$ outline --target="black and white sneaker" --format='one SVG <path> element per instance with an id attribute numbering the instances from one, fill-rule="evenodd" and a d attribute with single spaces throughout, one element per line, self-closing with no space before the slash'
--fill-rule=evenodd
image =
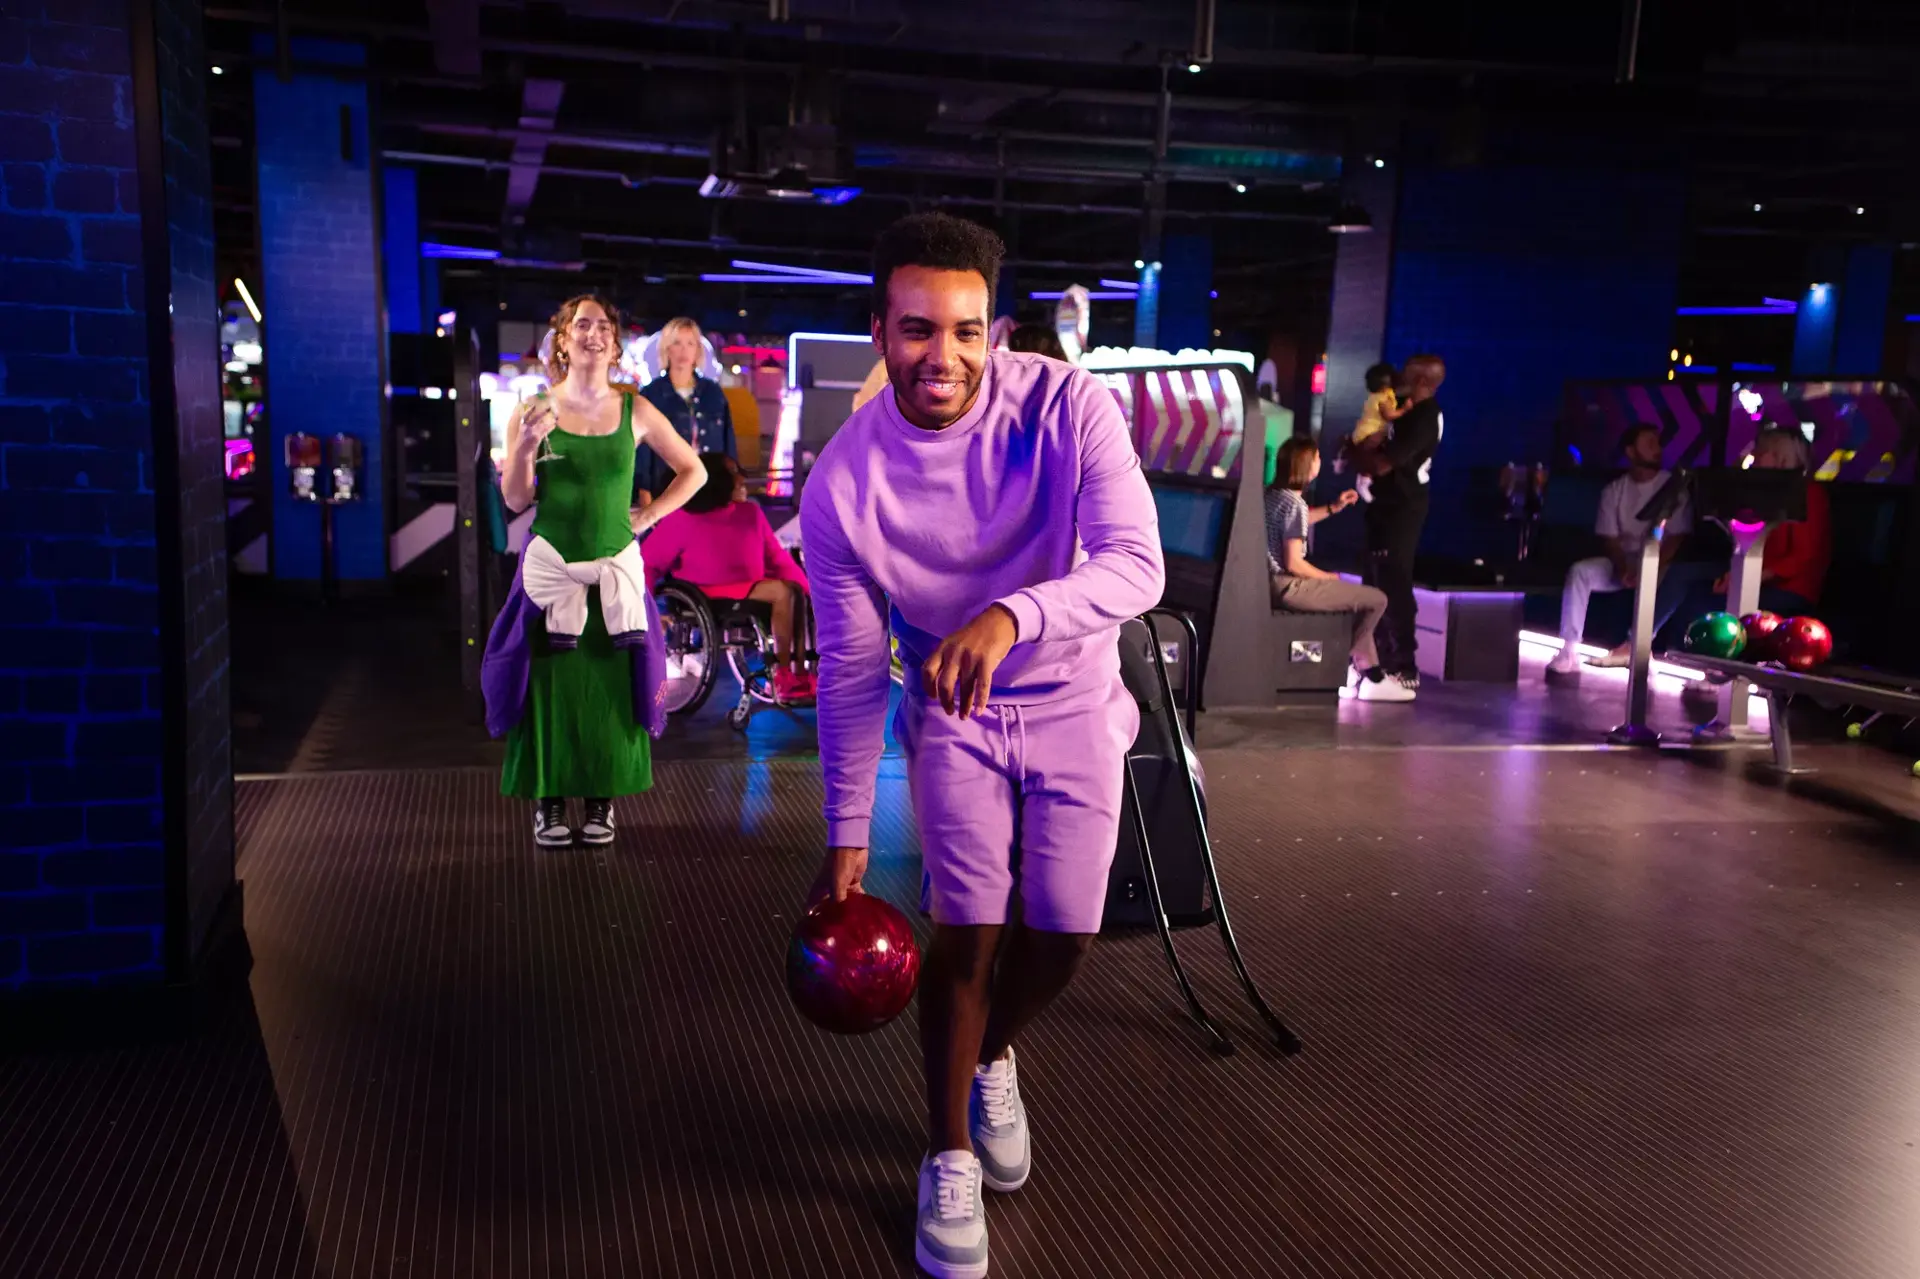
<path id="1" fill-rule="evenodd" d="M 537 803 L 534 824 L 534 833 L 536 844 L 542 847 L 570 847 L 574 840 L 574 833 L 567 820 L 567 804 L 565 799 L 542 799 Z"/>
<path id="2" fill-rule="evenodd" d="M 1366 702 L 1406 702 L 1414 700 L 1416 693 L 1399 678 L 1385 673 L 1378 666 L 1363 672 L 1356 672 L 1353 682 L 1357 699 Z"/>
<path id="3" fill-rule="evenodd" d="M 579 832 L 580 841 L 587 845 L 604 845 L 613 843 L 616 835 L 612 801 L 607 799 L 589 799 L 585 803 L 583 820 Z"/>

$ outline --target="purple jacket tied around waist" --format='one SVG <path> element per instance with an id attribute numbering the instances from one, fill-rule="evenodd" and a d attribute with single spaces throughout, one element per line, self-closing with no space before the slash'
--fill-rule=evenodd
<path id="1" fill-rule="evenodd" d="M 545 627 L 544 610 L 525 594 L 520 570 L 517 566 L 510 594 L 493 623 L 482 663 L 481 680 L 487 729 L 492 737 L 503 737 L 520 722 L 525 712 L 529 684 L 534 632 Z M 663 735 L 667 717 L 664 706 L 665 686 L 665 654 L 657 605 L 649 592 L 645 599 L 647 623 L 644 642 L 629 649 L 633 664 L 633 719 L 655 739 Z"/>

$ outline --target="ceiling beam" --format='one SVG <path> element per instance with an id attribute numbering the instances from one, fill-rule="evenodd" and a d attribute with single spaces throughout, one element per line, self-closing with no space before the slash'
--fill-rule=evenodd
<path id="1" fill-rule="evenodd" d="M 480 0 L 428 0 L 428 17 L 436 67 L 442 74 L 477 77 L 481 74 L 482 54 L 480 39 Z"/>
<path id="2" fill-rule="evenodd" d="M 565 89 L 564 81 L 529 77 L 523 85 L 521 114 L 509 167 L 503 226 L 523 226 L 537 187 L 547 148 Z"/>

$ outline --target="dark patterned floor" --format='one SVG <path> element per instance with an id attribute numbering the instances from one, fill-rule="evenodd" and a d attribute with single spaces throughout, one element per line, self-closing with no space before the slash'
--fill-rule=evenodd
<path id="1" fill-rule="evenodd" d="M 1036 1126 L 1037 1172 L 1027 1190 L 990 1203 L 996 1276 L 1238 1276 L 1242 1275 L 1896 1277 L 1920 1275 L 1920 869 L 1908 779 L 1885 783 L 1884 806 L 1840 790 L 1766 788 L 1744 775 L 1740 758 L 1514 751 L 1280 751 L 1246 748 L 1209 753 L 1210 797 L 1235 917 L 1253 965 L 1308 1047 L 1291 1060 L 1264 1052 L 1209 933 L 1182 935 L 1205 995 L 1244 1047 L 1232 1060 L 1210 1058 L 1184 1019 L 1151 937 L 1102 942 L 1087 973 L 1023 1045 L 1023 1083 Z M 817 764 L 736 760 L 663 762 L 656 793 L 622 805 L 622 842 L 604 853 L 540 854 L 483 768 L 353 773 L 243 784 L 238 801 L 254 969 L 250 1001 L 197 1041 L 0 1060 L 0 1276 L 889 1276 L 910 1274 L 911 1175 L 921 1143 L 913 1017 L 861 1040 L 820 1035 L 789 1010 L 780 979 L 784 940 L 819 847 Z M 871 888 L 904 903 L 917 877 L 915 848 L 890 762 Z"/>

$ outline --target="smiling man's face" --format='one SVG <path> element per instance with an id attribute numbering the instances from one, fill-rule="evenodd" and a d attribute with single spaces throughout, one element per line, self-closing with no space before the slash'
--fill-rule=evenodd
<path id="1" fill-rule="evenodd" d="M 909 422 L 925 430 L 940 430 L 962 417 L 972 406 L 978 394 L 988 356 L 989 286 L 978 272 L 904 266 L 895 270 L 887 282 L 887 316 L 872 319 L 873 337 L 882 354 L 900 411 Z"/>

